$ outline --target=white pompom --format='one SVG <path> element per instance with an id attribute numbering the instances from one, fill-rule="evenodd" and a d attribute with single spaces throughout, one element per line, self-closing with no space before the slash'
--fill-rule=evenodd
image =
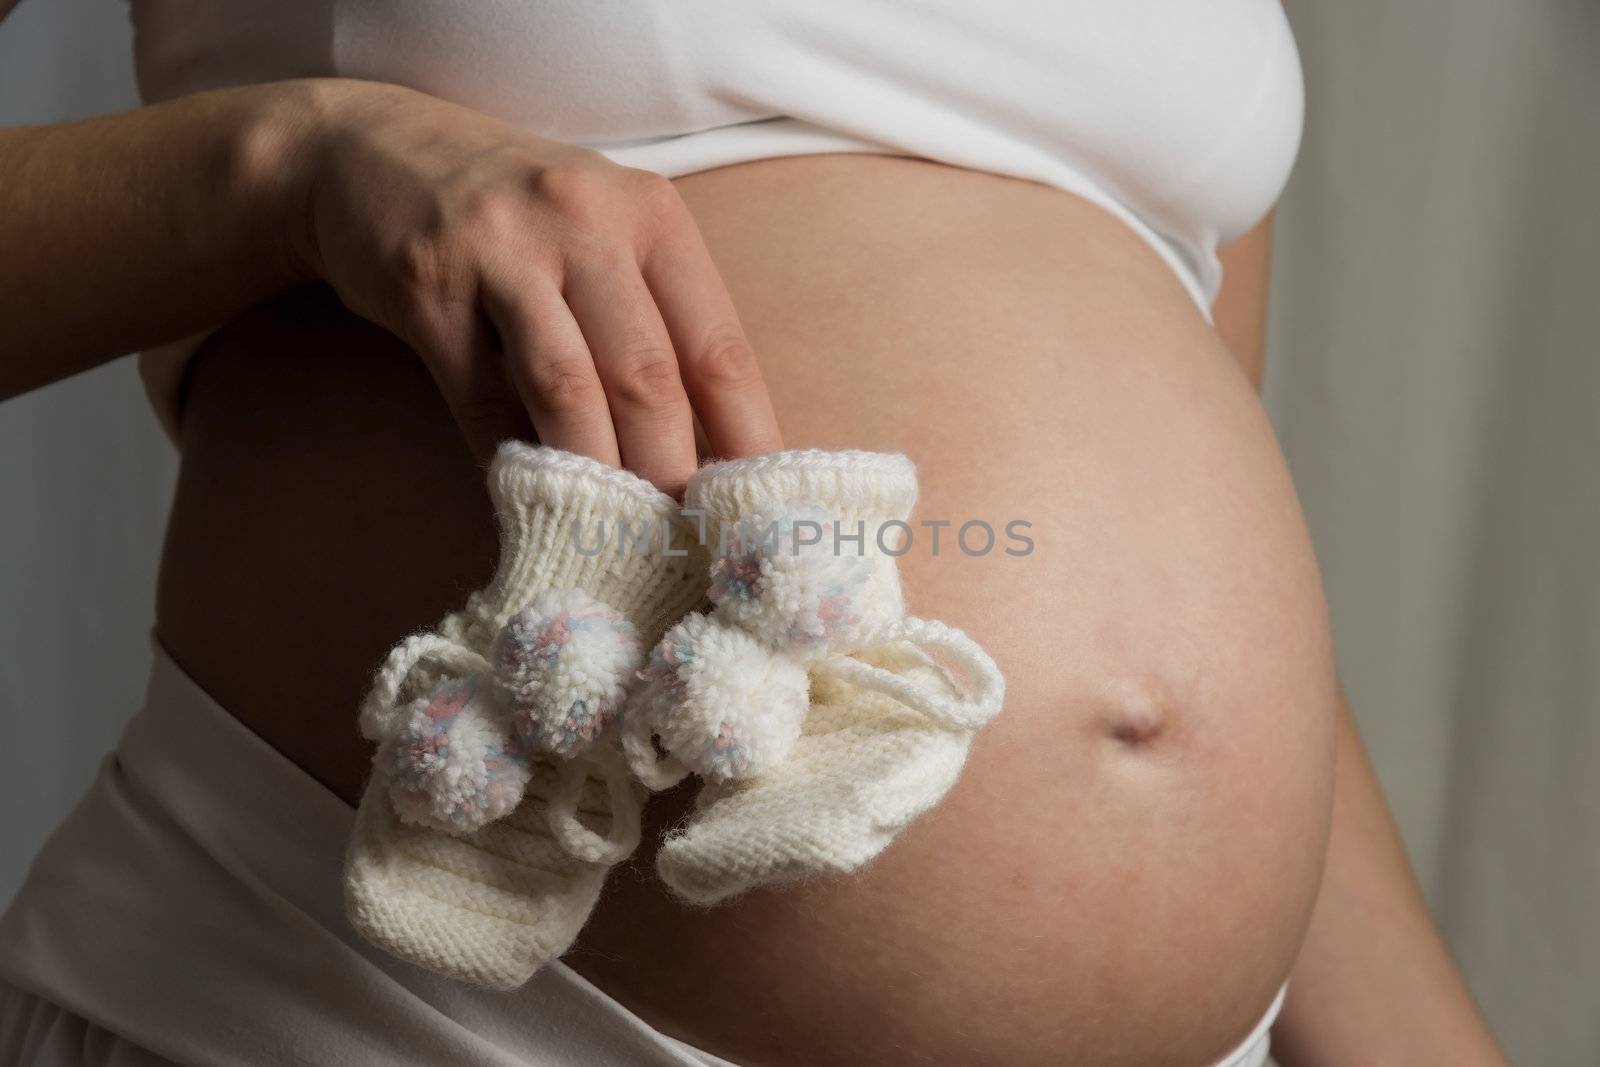
<path id="1" fill-rule="evenodd" d="M 378 772 L 387 776 L 391 799 L 399 819 L 409 824 L 456 833 L 471 832 L 510 813 L 517 807 L 530 776 L 528 765 L 495 705 L 492 692 L 469 678 L 445 680 L 401 710 L 394 732 L 381 743 L 374 763 Z"/>
<path id="2" fill-rule="evenodd" d="M 797 740 L 810 702 L 806 669 L 792 657 L 769 650 L 744 631 L 726 626 L 707 616 L 694 613 L 675 625 L 656 647 L 641 674 L 643 682 L 628 713 L 643 715 L 665 750 L 688 769 L 711 781 L 725 781 L 759 774 L 785 760 Z"/>
<path id="3" fill-rule="evenodd" d="M 719 616 L 773 647 L 784 649 L 803 659 L 815 658 L 832 648 L 845 646 L 862 622 L 861 606 L 869 576 L 869 565 L 860 544 L 851 539 L 858 531 L 840 528 L 835 518 L 818 507 L 800 506 L 772 513 L 746 516 L 730 526 L 719 549 L 721 555 L 711 567 L 710 595 Z M 869 528 L 863 536 L 875 536 Z"/>
<path id="4" fill-rule="evenodd" d="M 627 685 L 644 657 L 635 627 L 616 610 L 578 589 L 543 592 L 509 620 L 496 639 L 490 658 L 498 684 L 511 705 L 513 727 L 530 750 L 570 758 L 587 748 L 614 718 L 621 705 Z"/>

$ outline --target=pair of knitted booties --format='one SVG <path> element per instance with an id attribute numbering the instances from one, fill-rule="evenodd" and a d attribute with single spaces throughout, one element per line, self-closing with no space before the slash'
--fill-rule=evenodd
<path id="1" fill-rule="evenodd" d="M 435 630 L 402 640 L 380 670 L 361 710 L 362 732 L 378 746 L 347 858 L 345 892 L 350 919 L 363 936 L 392 954 L 435 972 L 492 988 L 513 989 L 570 946 L 592 910 L 607 872 L 637 847 L 644 797 L 694 774 L 703 780 L 692 815 L 662 843 L 656 866 L 665 883 L 684 900 L 710 905 L 754 887 L 855 870 L 879 854 L 903 827 L 938 802 L 959 774 L 974 732 L 1000 710 L 1004 684 L 991 659 L 964 634 L 933 621 L 906 618 L 896 563 L 916 494 L 915 468 L 904 456 L 797 450 L 707 466 L 690 479 L 683 507 L 633 475 L 569 454 L 508 441 L 491 465 L 489 484 L 500 527 L 501 555 L 493 580 Z"/>

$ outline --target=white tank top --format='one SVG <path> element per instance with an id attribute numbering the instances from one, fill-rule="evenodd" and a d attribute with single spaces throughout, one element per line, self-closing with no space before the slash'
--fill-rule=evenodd
<path id="1" fill-rule="evenodd" d="M 1297 52 L 1279 0 L 619 0 L 279 0 L 130 0 L 140 92 L 149 102 L 210 88 L 297 77 L 342 76 L 402 84 L 509 121 L 543 137 L 591 147 L 618 162 L 674 176 L 754 159 L 821 152 L 869 152 L 911 156 L 1045 183 L 1081 196 L 1117 216 L 1162 256 L 1206 315 L 1221 283 L 1217 247 L 1249 229 L 1276 201 L 1298 150 L 1304 98 Z M 177 367 L 147 359 L 145 370 L 164 416 Z"/>

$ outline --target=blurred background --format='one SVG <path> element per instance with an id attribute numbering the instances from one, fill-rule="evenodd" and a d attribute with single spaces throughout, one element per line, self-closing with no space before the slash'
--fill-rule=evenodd
<path id="1" fill-rule="evenodd" d="M 1279 212 L 1266 397 L 1310 520 L 1331 601 L 1343 677 L 1424 887 L 1468 980 L 1514 1062 L 1532 1067 L 1600 1064 L 1600 599 L 1600 21 L 1600 5 L 1584 0 L 1354 0 L 1338 3 L 1288 2 L 1305 69 L 1309 110 L 1301 158 Z M 37 847 L 82 791 L 142 694 L 157 554 L 177 461 L 146 405 L 129 359 L 0 406 L 0 717 L 7 739 L 0 785 L 0 907 L 11 897 Z M 0 125 L 58 121 L 127 107 L 136 102 L 125 8 L 111 0 L 27 0 L 0 28 Z"/>

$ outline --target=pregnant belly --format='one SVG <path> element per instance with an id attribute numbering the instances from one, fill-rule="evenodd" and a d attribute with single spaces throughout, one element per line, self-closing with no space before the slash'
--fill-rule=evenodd
<path id="1" fill-rule="evenodd" d="M 1040 186 L 918 162 L 870 157 L 810 157 L 729 167 L 679 180 L 761 355 L 789 444 L 907 450 L 922 468 L 921 518 L 951 522 L 939 552 L 922 536 L 903 563 L 912 609 L 965 627 L 993 651 L 1009 677 L 1007 711 L 981 736 L 952 795 L 865 872 L 700 911 L 675 904 L 651 878 L 649 847 L 612 883 L 569 963 L 660 1028 L 744 1064 L 1202 1064 L 1216 1058 L 1248 1031 L 1289 971 L 1317 888 L 1327 831 L 1334 683 L 1316 571 L 1283 465 L 1250 387 L 1152 251 L 1096 208 Z M 216 337 L 195 364 L 184 418 L 184 460 L 163 569 L 157 629 L 174 656 L 226 707 L 314 776 L 353 800 L 367 759 L 352 719 L 369 671 L 399 634 L 430 624 L 489 575 L 494 531 L 480 480 L 422 369 L 399 345 L 312 290 L 259 309 Z M 964 521 L 1027 522 L 1032 553 L 968 555 L 954 534 Z M 653 828 L 669 826 L 692 798 L 675 793 L 652 806 Z"/>

